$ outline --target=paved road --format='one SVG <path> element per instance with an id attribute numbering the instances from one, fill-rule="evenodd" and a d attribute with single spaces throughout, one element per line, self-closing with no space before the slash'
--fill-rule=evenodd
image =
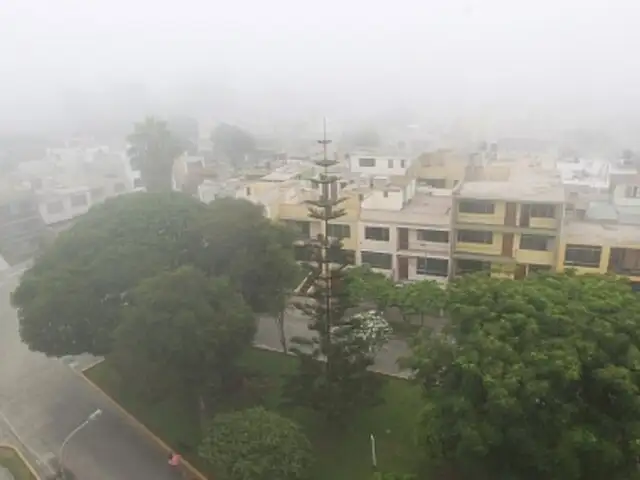
<path id="1" fill-rule="evenodd" d="M 20 277 L 10 270 L 0 272 L 0 412 L 0 441 L 17 444 L 14 432 L 28 446 L 24 453 L 43 458 L 50 454 L 56 455 L 65 436 L 86 419 L 89 414 L 99 408 L 103 410 L 103 415 L 80 432 L 68 445 L 65 451 L 65 462 L 80 480 L 175 480 L 179 478 L 166 463 L 165 452 L 161 451 L 120 415 L 102 396 L 83 381 L 71 368 L 60 361 L 29 351 L 21 343 L 18 335 L 15 311 L 9 306 L 9 295 L 16 285 Z"/>
<path id="2" fill-rule="evenodd" d="M 374 370 L 384 373 L 402 377 L 408 377 L 408 372 L 400 369 L 397 363 L 398 359 L 408 355 L 409 351 L 406 342 L 400 339 L 391 339 L 377 355 Z M 280 338 L 276 324 L 273 318 L 267 316 L 260 318 L 258 331 L 256 337 L 256 345 L 263 346 L 273 349 L 281 350 Z M 308 318 L 295 308 L 291 308 L 285 317 L 285 333 L 287 338 L 298 337 L 308 338 L 313 333 L 308 330 Z"/>

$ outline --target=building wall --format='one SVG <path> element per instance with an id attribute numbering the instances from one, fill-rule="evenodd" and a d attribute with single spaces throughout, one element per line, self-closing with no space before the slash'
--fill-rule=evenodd
<path id="1" fill-rule="evenodd" d="M 467 253 L 499 256 L 502 254 L 503 234 L 496 232 L 492 232 L 492 243 L 490 244 L 479 243 L 463 242 L 456 240 L 455 243 L 455 253 Z"/>
<path id="2" fill-rule="evenodd" d="M 409 264 L 408 281 L 418 281 L 427 280 L 436 281 L 440 283 L 446 283 L 448 279 L 446 277 L 427 275 L 422 275 L 417 273 L 418 257 L 411 257 L 409 260 Z M 450 261 L 448 258 L 447 256 L 448 261 Z"/>
<path id="3" fill-rule="evenodd" d="M 397 230 L 395 226 L 390 224 L 367 221 L 358 223 L 359 250 L 371 251 L 389 253 L 395 254 L 397 251 Z M 365 235 L 365 231 L 367 227 L 375 227 L 384 228 L 389 230 L 389 241 L 379 241 L 367 239 Z"/>
<path id="4" fill-rule="evenodd" d="M 490 214 L 481 214 L 460 212 L 459 208 L 460 202 L 465 201 L 475 202 L 475 199 L 460 199 L 456 202 L 457 214 L 457 222 L 462 223 L 498 225 L 504 225 L 506 205 L 506 203 L 501 201 L 491 202 L 494 203 L 494 212 Z"/>
<path id="5" fill-rule="evenodd" d="M 604 274 L 607 272 L 611 250 L 610 246 L 585 243 L 579 243 L 572 241 L 567 242 L 567 239 L 562 239 L 559 252 L 558 253 L 558 261 L 556 267 L 557 271 L 561 272 L 567 269 L 575 269 L 578 274 Z M 600 263 L 598 267 L 582 267 L 566 266 L 564 265 L 567 243 L 574 245 L 597 246 L 602 246 L 602 251 L 600 259 Z"/>
<path id="6" fill-rule="evenodd" d="M 409 250 L 414 251 L 423 251 L 428 255 L 437 257 L 448 258 L 450 245 L 449 242 L 445 243 L 437 242 L 431 242 L 423 241 L 418 238 L 418 234 L 419 228 L 412 228 L 408 230 Z M 427 228 L 426 225 L 424 229 L 432 230 L 445 231 L 449 232 L 448 229 Z"/>

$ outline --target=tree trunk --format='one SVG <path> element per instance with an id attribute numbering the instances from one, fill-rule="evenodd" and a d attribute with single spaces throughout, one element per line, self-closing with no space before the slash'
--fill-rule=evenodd
<path id="1" fill-rule="evenodd" d="M 286 307 L 280 311 L 276 317 L 276 322 L 278 329 L 280 339 L 280 343 L 283 351 L 285 354 L 288 353 L 288 349 L 286 336 L 284 327 L 285 315 Z"/>

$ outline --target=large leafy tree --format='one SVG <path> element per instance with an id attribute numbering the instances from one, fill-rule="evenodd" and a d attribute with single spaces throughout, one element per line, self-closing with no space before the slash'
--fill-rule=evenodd
<path id="1" fill-rule="evenodd" d="M 127 151 L 132 167 L 140 171 L 142 182 L 147 191 L 152 192 L 172 191 L 172 176 L 174 161 L 186 148 L 186 144 L 175 136 L 169 129 L 167 123 L 153 117 L 147 117 L 144 121 L 134 124 L 134 131 L 127 137 L 128 147 Z"/>
<path id="2" fill-rule="evenodd" d="M 312 452 L 311 445 L 299 426 L 293 421 L 259 407 L 216 416 L 206 427 L 204 438 L 199 450 L 200 456 L 213 465 L 216 470 L 216 478 L 223 480 L 303 480 L 312 477 Z"/>
<path id="3" fill-rule="evenodd" d="M 101 355 L 110 352 L 113 332 L 119 322 L 123 305 L 127 302 L 128 293 L 142 280 L 167 269 L 173 269 L 187 262 L 201 241 L 193 232 L 200 222 L 206 206 L 181 193 L 135 193 L 109 200 L 93 208 L 72 227 L 59 235 L 53 243 L 24 275 L 19 286 L 12 296 L 12 301 L 18 312 L 22 339 L 31 349 L 53 356 L 87 353 Z"/>
<path id="4" fill-rule="evenodd" d="M 417 380 L 424 388 L 424 406 L 420 418 L 420 441 L 431 460 L 453 465 L 467 478 L 516 479 L 582 480 L 601 479 L 622 480 L 638 478 L 640 423 L 640 301 L 626 281 L 607 276 L 577 276 L 570 274 L 547 274 L 516 281 L 477 276 L 464 277 L 450 286 L 448 307 L 450 322 L 441 333 L 424 334 L 415 344 L 410 362 Z"/>
<path id="5" fill-rule="evenodd" d="M 201 223 L 201 233 L 206 240 L 197 264 L 211 275 L 224 275 L 229 277 L 238 287 L 248 303 L 254 311 L 264 313 L 274 313 L 281 309 L 286 292 L 292 289 L 299 278 L 299 268 L 293 256 L 293 237 L 289 230 L 265 217 L 263 207 L 244 200 L 228 198 L 216 199 L 208 205 Z"/>
<path id="6" fill-rule="evenodd" d="M 115 332 L 114 353 L 124 375 L 130 376 L 134 383 L 156 386 L 154 393 L 167 393 L 166 389 L 183 392 L 187 399 L 198 400 L 198 404 L 203 410 L 209 398 L 219 394 L 235 375 L 235 361 L 251 343 L 256 329 L 255 317 L 241 296 L 227 280 L 207 278 L 204 273 L 190 266 L 184 266 L 174 271 L 164 272 L 142 281 L 133 291 L 130 296 L 123 320 Z"/>
<path id="7" fill-rule="evenodd" d="M 256 143 L 254 137 L 248 132 L 237 126 L 224 123 L 220 123 L 213 131 L 211 135 L 211 140 L 213 144 L 214 152 L 224 155 L 234 166 L 240 167 L 246 164 L 246 156 L 252 153 L 256 150 Z"/>

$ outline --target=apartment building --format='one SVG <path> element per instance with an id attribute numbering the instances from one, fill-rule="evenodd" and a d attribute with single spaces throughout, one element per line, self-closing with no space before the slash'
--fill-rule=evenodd
<path id="1" fill-rule="evenodd" d="M 554 172 L 544 171 L 521 164 L 516 164 L 502 172 L 503 179 L 468 179 L 461 183 L 453 194 L 451 247 L 452 267 L 450 274 L 454 276 L 477 271 L 490 271 L 493 275 L 519 279 L 534 271 L 553 269 L 558 261 L 564 216 L 565 194 L 559 175 Z M 494 169 L 489 175 L 495 175 L 499 170 Z"/>
<path id="2" fill-rule="evenodd" d="M 342 177 L 332 193 L 344 198 L 345 215 L 330 224 L 328 235 L 341 238 L 345 248 L 352 253 L 356 264 L 366 264 L 400 282 L 427 279 L 443 282 L 466 273 L 485 271 L 499 277 L 520 279 L 535 271 L 574 268 L 581 273 L 612 273 L 629 277 L 640 286 L 640 177 L 636 167 L 613 162 L 569 159 L 561 161 L 545 155 L 500 155 L 490 146 L 475 156 L 444 150 L 423 155 L 414 161 L 397 157 L 359 153 L 348 156 L 348 164 L 332 172 Z M 318 187 L 308 180 L 318 173 L 308 161 L 281 167 L 270 173 L 225 182 L 234 191 L 233 196 L 263 205 L 268 216 L 287 223 L 300 232 L 295 254 L 299 261 L 308 260 L 310 253 L 305 242 L 323 233 L 320 221 L 309 218 L 308 202 L 319 199 Z"/>
<path id="3" fill-rule="evenodd" d="M 363 195 L 358 232 L 359 239 L 357 264 L 366 264 L 398 281 L 412 281 L 426 279 L 441 281 L 447 281 L 449 266 L 449 246 L 450 214 L 452 202 L 449 191 L 424 193 L 415 191 L 415 179 L 405 178 L 404 181 L 390 179 L 386 185 L 378 186 Z"/>

